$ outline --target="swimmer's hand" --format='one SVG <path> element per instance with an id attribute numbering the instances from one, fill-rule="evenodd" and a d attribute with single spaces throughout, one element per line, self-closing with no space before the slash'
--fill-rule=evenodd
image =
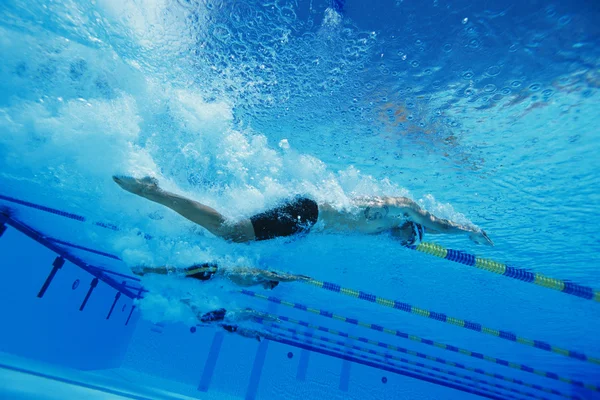
<path id="1" fill-rule="evenodd" d="M 469 234 L 469 239 L 474 242 L 478 244 L 482 244 L 490 246 L 494 246 L 494 245 L 493 241 L 492 241 L 484 230 L 478 230 L 480 231 L 476 231 Z"/>
<path id="2" fill-rule="evenodd" d="M 159 190 L 158 185 L 158 179 L 149 176 L 142 178 L 135 178 L 128 176 L 120 175 L 116 175 L 112 177 L 115 182 L 123 189 L 129 192 L 133 193 L 137 195 L 142 195 L 150 192 Z"/>

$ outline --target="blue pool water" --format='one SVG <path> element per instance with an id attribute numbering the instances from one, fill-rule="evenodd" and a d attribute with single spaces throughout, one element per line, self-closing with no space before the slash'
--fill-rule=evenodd
<path id="1" fill-rule="evenodd" d="M 337 0 L 149 0 L 41 1 L 3 0 L 0 7 L 0 225 L 6 228 L 0 238 L 0 397 L 12 399 L 120 398 L 149 399 L 337 399 L 600 398 L 600 239 L 596 219 L 600 212 L 600 144 L 596 119 L 600 112 L 600 4 L 595 0 L 559 1 Z M 162 187 L 214 207 L 233 220 L 247 218 L 299 193 L 344 210 L 355 196 L 408 196 L 437 216 L 485 228 L 496 246 L 478 246 L 463 236 L 426 235 L 425 242 L 443 246 L 406 249 L 388 236 L 319 233 L 247 244 L 227 243 L 165 208 L 122 191 L 110 178 L 115 174 L 157 177 Z M 257 267 L 308 275 L 318 282 L 282 284 L 271 292 L 258 287 L 244 294 L 226 281 L 199 282 L 171 276 L 132 277 L 130 267 L 143 264 L 183 267 L 204 262 Z M 190 297 L 205 311 L 249 307 L 281 316 L 278 328 L 250 323 L 272 337 L 260 342 L 197 325 L 193 315 L 179 300 Z M 498 262 L 497 266 L 452 252 L 448 248 Z"/>

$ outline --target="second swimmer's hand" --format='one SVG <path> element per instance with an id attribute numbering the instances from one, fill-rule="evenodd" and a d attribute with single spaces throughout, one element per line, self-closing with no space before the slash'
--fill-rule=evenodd
<path id="1" fill-rule="evenodd" d="M 492 241 L 484 230 L 478 230 L 480 231 L 476 231 L 469 234 L 469 239 L 474 242 L 478 244 L 482 244 L 490 246 L 494 246 L 494 245 L 493 241 Z"/>

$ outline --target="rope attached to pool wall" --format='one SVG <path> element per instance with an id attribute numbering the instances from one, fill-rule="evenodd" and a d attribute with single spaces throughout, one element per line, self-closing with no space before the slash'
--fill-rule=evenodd
<path id="1" fill-rule="evenodd" d="M 458 250 L 448 249 L 436 244 L 423 242 L 416 246 L 407 246 L 408 248 L 444 259 L 465 265 L 471 266 L 498 274 L 503 276 L 530 283 L 586 299 L 600 302 L 600 292 L 590 287 L 580 285 L 529 271 L 492 260 L 479 257 L 475 255 Z"/>
<path id="2" fill-rule="evenodd" d="M 397 360 L 404 364 L 414 365 L 422 369 L 414 368 L 404 365 L 399 365 L 392 362 L 383 353 L 374 351 L 368 351 L 358 346 L 347 346 L 342 342 L 330 340 L 323 340 L 316 336 L 312 336 L 308 333 L 309 341 L 299 343 L 310 345 L 314 347 L 328 351 L 333 351 L 361 359 L 389 366 L 395 369 L 417 374 L 421 376 L 426 376 L 458 385 L 469 390 L 474 390 L 473 394 L 484 395 L 489 398 L 496 398 L 488 394 L 506 396 L 506 393 L 494 389 L 498 388 L 532 398 L 547 400 L 547 398 L 527 393 L 501 385 L 496 384 L 449 371 L 444 371 L 437 368 L 426 366 L 422 364 L 399 358 Z M 277 333 L 275 337 L 281 339 L 295 341 L 300 338 Z M 343 348 L 331 346 L 321 343 L 315 343 L 309 340 L 314 339 L 342 346 Z M 476 383 L 467 382 L 446 376 L 447 375 L 460 378 L 475 382 Z M 277 329 L 297 333 L 295 330 L 278 327 L 274 327 Z M 439 373 L 425 371 L 423 369 L 430 369 Z M 491 386 L 483 388 L 480 384 Z"/>
<path id="3" fill-rule="evenodd" d="M 380 325 L 368 323 L 352 318 L 345 317 L 325 310 L 309 307 L 303 304 L 286 301 L 273 296 L 267 296 L 248 290 L 244 289 L 238 291 L 239 293 L 296 309 L 354 325 L 358 325 L 371 330 L 384 333 L 424 344 L 444 350 L 453 352 L 522 371 L 581 387 L 600 392 L 600 385 L 591 384 L 561 376 L 555 373 L 535 369 L 526 365 L 512 362 L 488 356 L 478 352 L 474 352 L 466 349 L 426 339 L 397 330 L 386 328 Z"/>
<path id="4" fill-rule="evenodd" d="M 439 376 L 428 372 L 414 369 L 408 367 L 402 368 L 398 368 L 387 363 L 382 363 L 372 357 L 357 357 L 353 353 L 337 348 L 321 346 L 316 346 L 312 343 L 308 342 L 298 342 L 295 338 L 283 337 L 283 335 L 271 335 L 268 340 L 302 349 L 347 361 L 394 373 L 400 375 L 465 392 L 491 399 L 498 400 L 502 400 L 506 399 L 504 394 L 500 397 L 490 391 L 485 391 L 480 388 L 473 385 L 466 385 L 464 382 Z"/>
<path id="5" fill-rule="evenodd" d="M 600 302 L 600 291 L 593 288 L 554 278 L 548 277 L 539 273 L 536 273 L 495 261 L 479 257 L 475 255 L 458 250 L 448 249 L 433 243 L 421 243 L 417 246 L 407 246 L 407 248 L 465 265 L 471 266 L 498 274 L 507 277 L 531 283 L 585 299 Z M 113 223 L 88 221 L 86 217 L 72 213 L 4 195 L 0 194 L 0 200 L 5 201 L 81 222 L 90 222 L 96 226 L 115 231 L 120 231 L 119 227 Z M 152 236 L 139 232 L 146 239 L 152 239 Z"/>
<path id="6" fill-rule="evenodd" d="M 529 339 L 521 337 L 511 332 L 489 328 L 479 323 L 448 316 L 446 314 L 427 310 L 412 305 L 407 303 L 387 299 L 365 292 L 342 287 L 334 283 L 314 280 L 309 280 L 305 282 L 326 290 L 342 294 L 378 304 L 412 314 L 420 316 L 474 331 L 490 335 L 507 340 L 572 358 L 600 365 L 600 358 L 590 357 L 582 353 L 553 346 L 543 341 Z"/>
<path id="7" fill-rule="evenodd" d="M 561 392 L 557 390 L 526 382 L 499 374 L 490 372 L 479 368 L 474 368 L 433 356 L 401 347 L 363 337 L 353 335 L 328 328 L 323 326 L 317 325 L 283 316 L 268 314 L 269 318 L 299 325 L 312 330 L 311 332 L 301 332 L 295 329 L 287 328 L 275 323 L 259 318 L 256 321 L 268 327 L 273 327 L 291 332 L 297 335 L 301 335 L 329 342 L 333 339 L 322 336 L 318 336 L 314 331 L 324 332 L 329 334 L 375 346 L 411 356 L 432 361 L 453 367 L 483 375 L 496 379 L 503 380 L 510 383 L 527 387 L 536 390 L 572 399 L 578 399 L 578 397 L 569 395 Z M 419 366 L 456 376 L 460 375 L 450 371 L 430 366 L 425 366 L 422 364 L 386 353 L 380 353 L 373 350 L 356 346 L 349 346 L 347 343 L 338 341 L 337 344 L 349 347 L 355 350 L 381 355 L 388 359 L 396 360 L 401 362 Z M 463 376 L 467 379 L 489 384 L 498 387 L 504 387 L 499 385 L 475 379 L 471 377 Z M 538 398 L 542 398 L 537 396 L 523 392 L 516 392 L 521 394 L 528 395 Z"/>

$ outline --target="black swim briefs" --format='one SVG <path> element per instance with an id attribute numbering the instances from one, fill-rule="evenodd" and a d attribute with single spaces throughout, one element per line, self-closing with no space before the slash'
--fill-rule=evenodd
<path id="1" fill-rule="evenodd" d="M 298 197 L 281 206 L 257 215 L 250 218 L 254 229 L 256 240 L 265 240 L 277 237 L 290 236 L 298 233 L 307 231 L 317 222 L 318 216 L 318 206 L 315 201 L 304 197 Z"/>
<path id="2" fill-rule="evenodd" d="M 200 318 L 201 322 L 206 323 L 221 321 L 225 320 L 226 310 L 222 308 L 203 314 Z"/>

